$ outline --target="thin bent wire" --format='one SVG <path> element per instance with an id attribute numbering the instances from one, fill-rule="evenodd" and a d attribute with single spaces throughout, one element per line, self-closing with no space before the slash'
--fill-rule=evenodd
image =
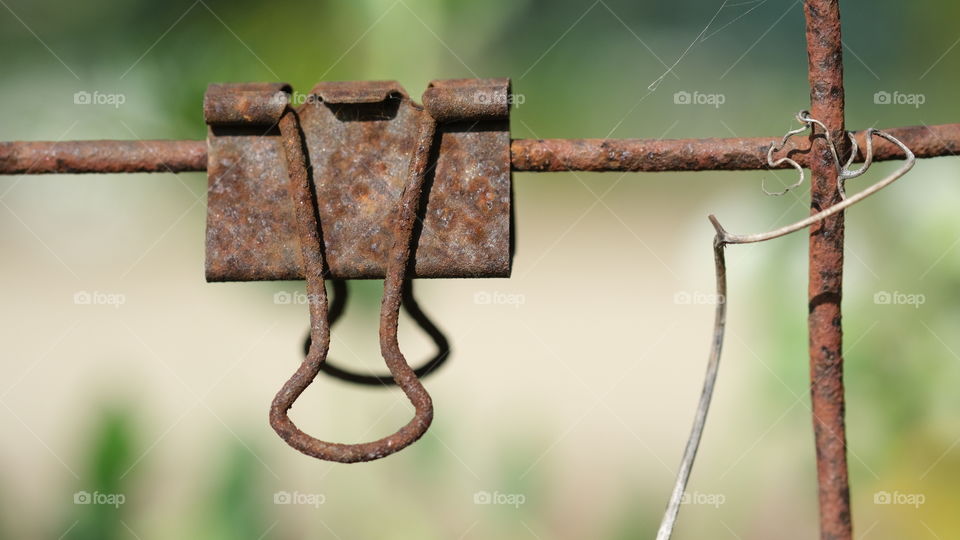
<path id="1" fill-rule="evenodd" d="M 866 139 L 865 161 L 861 169 L 849 169 L 858 150 L 854 140 L 852 155 L 845 165 L 840 164 L 838 152 L 828 130 L 824 130 L 827 142 L 837 165 L 837 182 L 842 198 L 840 202 L 797 222 L 768 232 L 741 235 L 729 234 L 713 214 L 708 217 L 716 232 L 713 241 L 717 294 L 712 341 L 704 383 L 693 424 L 678 471 L 676 481 L 656 538 L 658 540 L 667 540 L 671 538 L 705 425 L 707 415 L 716 381 L 725 333 L 727 292 L 725 250 L 726 245 L 753 243 L 771 240 L 801 230 L 854 205 L 888 186 L 906 174 L 914 166 L 916 159 L 912 151 L 896 138 L 884 132 L 874 129 L 868 129 Z M 881 137 L 897 145 L 904 151 L 906 158 L 904 165 L 888 176 L 853 196 L 845 197 L 843 180 L 857 177 L 865 173 L 873 161 L 873 135 Z M 826 128 L 821 122 L 813 118 L 804 110 L 796 116 L 805 126 L 787 133 L 778 148 L 782 148 L 790 137 L 816 125 Z M 800 180 L 786 191 L 803 183 L 803 169 L 794 161 L 788 158 L 772 161 L 775 142 L 768 154 L 768 162 L 772 167 L 787 162 L 800 171 Z"/>

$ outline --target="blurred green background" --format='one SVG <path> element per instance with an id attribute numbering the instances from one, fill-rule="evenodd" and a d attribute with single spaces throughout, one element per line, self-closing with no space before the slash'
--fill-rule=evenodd
<path id="1" fill-rule="evenodd" d="M 422 441 L 387 460 L 351 466 L 318 462 L 294 452 L 273 434 L 266 419 L 271 396 L 296 367 L 308 322 L 305 306 L 275 304 L 274 293 L 303 291 L 302 283 L 203 283 L 204 174 L 0 177 L 0 241 L 2 288 L 0 387 L 0 538 L 316 538 L 437 539 L 480 538 L 652 538 L 670 490 L 702 382 L 714 307 L 696 300 L 713 292 L 710 212 L 732 231 L 754 233 L 804 216 L 807 186 L 778 199 L 762 195 L 760 182 L 791 184 L 791 173 L 515 174 L 517 255 L 510 280 L 438 280 L 417 284 L 422 307 L 449 332 L 453 359 L 426 382 L 436 405 L 436 423 Z M 433 78 L 510 76 L 521 101 L 512 112 L 513 137 L 780 137 L 808 104 L 802 6 L 790 1 L 343 0 L 327 2 L 2 0 L 0 11 L 0 140 L 204 138 L 201 97 L 210 82 L 284 80 L 303 92 L 320 80 L 397 79 L 416 97 Z M 921 162 L 905 180 L 848 213 L 845 312 L 850 476 L 857 538 L 955 538 L 960 530 L 960 421 L 960 334 L 960 167 L 954 157 Z M 769 244 L 730 248 L 729 328 L 717 394 L 675 538 L 816 538 L 816 488 L 806 349 L 806 238 L 798 234 Z M 851 129 L 954 122 L 960 79 L 960 3 L 843 1 L 848 125 Z M 321 376 L 292 414 L 306 431 L 336 442 L 368 440 L 395 431 L 412 413 L 399 391 L 351 387 Z M 382 370 L 376 337 L 380 282 L 355 283 L 345 320 L 335 329 L 331 356 L 358 369 Z M 429 341 L 404 318 L 400 339 L 412 362 L 433 353 Z M 75 91 L 124 96 L 121 106 L 74 104 Z M 723 97 L 721 106 L 674 103 L 677 92 Z M 917 98 L 923 105 L 876 102 L 877 92 Z M 880 164 L 848 189 L 857 190 L 895 166 Z M 515 302 L 483 304 L 476 297 L 495 294 Z M 115 301 L 75 303 L 78 292 Z M 654 92 L 646 90 L 679 58 Z"/>

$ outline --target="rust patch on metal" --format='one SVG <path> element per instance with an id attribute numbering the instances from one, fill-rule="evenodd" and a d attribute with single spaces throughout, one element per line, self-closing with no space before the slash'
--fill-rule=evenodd
<path id="1" fill-rule="evenodd" d="M 211 84 L 205 94 L 203 106 L 205 121 L 211 125 L 237 125 L 241 126 L 258 125 L 271 125 L 277 123 L 287 107 L 291 90 L 290 84 L 282 83 L 237 83 L 235 84 Z"/>
<path id="2" fill-rule="evenodd" d="M 510 147 L 513 171 L 550 172 L 577 171 L 661 172 L 666 171 L 740 170 L 764 170 L 769 168 L 766 161 L 767 151 L 778 137 L 756 137 L 750 138 L 666 139 L 514 139 Z M 920 159 L 960 154 L 960 124 L 945 124 L 933 126 L 911 126 L 883 130 L 904 142 Z M 791 139 L 777 157 L 790 157 L 803 166 L 810 166 L 811 140 L 797 137 Z M 900 148 L 884 139 L 874 141 L 874 161 L 900 160 L 906 157 Z M 863 162 L 867 131 L 854 132 L 860 149 L 855 162 Z M 779 168 L 790 168 L 785 162 Z"/>
<path id="3" fill-rule="evenodd" d="M 151 173 L 205 171 L 207 167 L 207 141 L 145 140 L 141 141 L 127 140 L 87 140 L 83 141 L 21 141 L 0 143 L 0 174 L 103 173 L 131 173 L 136 172 Z"/>
<path id="4" fill-rule="evenodd" d="M 841 212 L 814 225 L 810 230 L 808 312 L 811 394 L 818 476 L 821 538 L 825 540 L 849 540 L 852 536 L 852 528 L 846 450 L 841 313 L 843 262 L 844 218 Z M 811 98 L 811 115 L 824 123 L 837 145 L 841 163 L 845 162 L 849 149 L 849 142 L 844 134 L 844 101 L 842 48 L 839 0 L 807 0 L 804 4 Z M 811 169 L 811 214 L 816 213 L 843 200 L 838 188 L 838 165 L 822 133 L 813 136 L 809 165 Z"/>
<path id="5" fill-rule="evenodd" d="M 323 240 L 330 278 L 384 278 L 391 233 L 384 220 L 401 196 L 411 147 L 415 144 L 417 126 L 429 113 L 409 99 L 398 83 L 377 81 L 360 83 L 320 83 L 297 111 L 313 171 L 320 222 L 326 224 Z M 424 206 L 419 223 L 413 277 L 508 277 L 511 269 L 511 186 L 509 126 L 504 110 L 481 110 L 468 120 L 443 122 L 438 126 L 439 148 L 435 168 L 428 172 Z M 287 175 L 280 151 L 277 130 L 212 123 L 210 140 L 207 248 L 207 280 L 212 281 L 235 281 L 269 279 L 302 279 L 304 271 L 296 253 L 297 235 L 292 213 L 280 203 Z M 430 87 L 441 94 L 449 86 L 452 96 L 441 99 L 445 103 L 458 103 L 458 96 L 475 93 L 465 80 L 448 84 L 437 80 Z M 477 91 L 490 95 L 493 83 L 484 80 Z M 497 88 L 505 97 L 510 83 L 504 78 Z"/>
<path id="6" fill-rule="evenodd" d="M 317 84 L 313 89 L 312 96 L 318 97 L 322 102 L 340 104 L 367 104 L 384 102 L 392 97 L 407 98 L 405 90 L 395 81 L 330 81 Z"/>
<path id="7" fill-rule="evenodd" d="M 453 79 L 433 81 L 424 93 L 422 98 L 424 107 L 437 122 L 472 121 L 480 118 L 497 119 L 504 119 L 508 117 L 511 97 L 510 90 L 510 83 L 508 79 Z"/>
<path id="8" fill-rule="evenodd" d="M 206 229 L 206 274 L 210 281 L 237 279 L 254 280 L 285 279 L 303 279 L 302 262 L 295 218 L 287 188 L 289 174 L 279 131 L 268 115 L 252 115 L 261 123 L 242 126 L 231 122 L 226 125 L 212 123 L 209 129 L 207 224 Z M 244 85 L 241 94 L 266 96 L 269 100 L 277 85 L 263 83 L 261 91 L 250 90 L 252 85 Z M 218 95 L 216 101 L 230 102 L 229 98 Z M 218 86 L 216 93 L 225 94 L 224 86 Z M 224 115 L 233 118 L 232 111 Z"/>

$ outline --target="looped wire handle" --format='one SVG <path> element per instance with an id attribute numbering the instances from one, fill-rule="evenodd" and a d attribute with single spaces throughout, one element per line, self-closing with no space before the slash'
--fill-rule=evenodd
<path id="1" fill-rule="evenodd" d="M 414 280 L 407 280 L 403 288 L 401 307 L 433 342 L 436 347 L 435 354 L 413 370 L 421 380 L 433 373 L 450 359 L 451 347 L 448 339 L 440 327 L 436 325 L 422 309 L 416 300 L 413 288 Z M 328 357 L 321 365 L 320 370 L 326 375 L 342 381 L 360 385 L 378 387 L 392 387 L 396 385 L 391 373 L 381 374 L 372 374 L 357 372 L 333 363 L 332 359 Z M 331 330 L 344 312 L 349 294 L 346 280 L 330 280 L 332 292 L 329 308 L 329 323 Z M 304 343 L 304 355 L 308 355 L 312 345 L 312 337 L 308 331 Z"/>
<path id="2" fill-rule="evenodd" d="M 419 439 L 430 426 L 433 416 L 432 400 L 401 352 L 398 340 L 398 319 L 412 248 L 411 244 L 422 191 L 436 132 L 436 121 L 427 112 L 423 113 L 415 150 L 411 159 L 406 183 L 393 216 L 393 243 L 388 254 L 381 309 L 379 337 L 382 355 L 394 380 L 414 406 L 415 414 L 412 420 L 393 434 L 372 442 L 348 444 L 326 442 L 315 438 L 300 430 L 288 416 L 288 410 L 319 373 L 328 353 L 330 341 L 327 298 L 324 282 L 325 267 L 319 221 L 308 174 L 307 160 L 298 118 L 294 110 L 288 108 L 279 121 L 282 143 L 288 164 L 289 176 L 289 191 L 294 205 L 305 270 L 311 325 L 311 347 L 304 361 L 276 395 L 270 409 L 270 425 L 290 446 L 307 455 L 329 461 L 351 463 L 375 460 L 399 451 Z"/>

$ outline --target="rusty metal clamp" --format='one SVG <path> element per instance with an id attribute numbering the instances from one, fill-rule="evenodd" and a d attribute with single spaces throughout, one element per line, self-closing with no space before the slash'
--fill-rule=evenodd
<path id="1" fill-rule="evenodd" d="M 205 97 L 205 116 L 210 127 L 207 251 L 207 280 L 283 279 L 306 278 L 312 340 L 305 360 L 277 394 L 270 408 L 270 425 L 288 444 L 304 454 L 326 460 L 350 463 L 383 458 L 415 442 L 426 432 L 433 418 L 432 400 L 403 355 L 397 337 L 399 312 L 408 280 L 413 277 L 476 277 L 509 275 L 512 247 L 510 227 L 509 80 L 435 80 L 424 94 L 422 107 L 411 102 L 400 86 L 392 82 L 320 83 L 299 108 L 291 107 L 291 88 L 284 84 L 213 85 Z M 385 278 L 380 320 L 380 350 L 393 379 L 414 406 L 414 418 L 394 434 L 372 442 L 353 444 L 326 443 L 303 432 L 289 419 L 288 410 L 321 370 L 329 350 L 330 326 L 325 279 L 329 277 Z M 396 174 L 401 161 L 407 161 L 402 175 Z"/>

